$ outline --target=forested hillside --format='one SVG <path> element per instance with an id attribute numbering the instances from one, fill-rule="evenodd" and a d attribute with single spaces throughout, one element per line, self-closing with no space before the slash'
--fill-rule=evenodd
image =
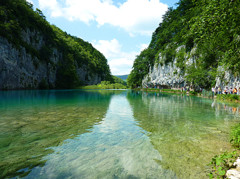
<path id="1" fill-rule="evenodd" d="M 43 14 L 39 9 L 33 10 L 33 5 L 23 0 L 0 0 L 0 47 L 2 55 L 0 58 L 0 89 L 33 88 L 72 88 L 79 85 L 88 84 L 96 84 L 104 80 L 113 80 L 110 71 L 106 58 L 89 43 L 84 41 L 81 39 L 70 35 L 53 25 L 50 25 Z"/>
<path id="2" fill-rule="evenodd" d="M 240 0 L 180 0 L 176 9 L 169 8 L 167 12 L 163 17 L 163 21 L 155 31 L 152 36 L 152 40 L 147 49 L 143 50 L 139 56 L 135 60 L 132 71 L 128 78 L 128 85 L 134 87 L 141 86 L 143 78 L 147 75 L 154 65 L 159 65 L 163 66 L 169 64 L 174 64 L 179 71 L 174 72 L 179 76 L 183 76 L 186 83 L 203 88 L 210 88 L 210 86 L 215 85 L 217 76 L 222 79 L 224 75 L 224 71 L 228 71 L 236 77 L 239 77 L 240 67 Z"/>
<path id="3" fill-rule="evenodd" d="M 114 75 L 117 77 L 125 81 L 126 81 L 126 80 L 128 76 L 129 75 Z"/>

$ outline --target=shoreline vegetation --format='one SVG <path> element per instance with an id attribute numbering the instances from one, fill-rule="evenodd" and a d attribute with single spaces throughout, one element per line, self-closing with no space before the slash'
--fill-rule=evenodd
<path id="1" fill-rule="evenodd" d="M 101 81 L 101 83 L 95 85 L 81 86 L 77 87 L 77 89 L 127 89 L 127 85 L 126 81 L 125 81 L 120 78 L 116 76 L 112 76 L 112 80 L 110 81 Z"/>
<path id="2" fill-rule="evenodd" d="M 96 85 L 83 86 L 76 88 L 79 89 L 127 89 L 127 86 L 121 83 L 112 83 L 108 81 L 102 81 L 101 83 Z"/>

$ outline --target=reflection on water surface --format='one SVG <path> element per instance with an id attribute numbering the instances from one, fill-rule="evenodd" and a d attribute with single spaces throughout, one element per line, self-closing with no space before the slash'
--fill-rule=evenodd
<path id="1" fill-rule="evenodd" d="M 28 178 L 155 178 L 206 178 L 207 165 L 213 156 L 231 148 L 228 141 L 228 132 L 230 127 L 239 121 L 238 106 L 232 107 L 206 99 L 176 95 L 151 94 L 127 91 L 107 90 L 94 91 L 68 90 L 60 91 L 6 91 L 0 92 L 0 165 L 1 177 L 15 177 L 20 176 Z"/>

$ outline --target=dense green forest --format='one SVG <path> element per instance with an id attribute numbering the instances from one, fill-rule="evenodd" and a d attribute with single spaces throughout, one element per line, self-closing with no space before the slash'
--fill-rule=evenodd
<path id="1" fill-rule="evenodd" d="M 96 85 L 92 85 L 80 87 L 80 89 L 127 89 L 127 85 L 126 81 L 125 81 L 120 78 L 116 76 L 112 76 L 113 78 L 113 82 L 112 80 L 110 81 L 100 81 L 102 82 Z"/>
<path id="2" fill-rule="evenodd" d="M 33 10 L 33 6 L 25 0 L 0 0 L 0 35 L 8 40 L 17 49 L 24 47 L 28 53 L 37 58 L 42 62 L 51 63 L 50 58 L 52 56 L 54 48 L 61 52 L 62 57 L 58 65 L 56 86 L 59 88 L 72 88 L 79 85 L 85 85 L 77 78 L 76 66 L 76 62 L 78 66 L 86 66 L 88 73 L 93 74 L 98 74 L 102 80 L 114 81 L 107 63 L 107 59 L 89 43 L 84 41 L 81 39 L 70 35 L 53 25 L 50 25 L 43 14 L 40 9 Z M 23 31 L 38 32 L 39 36 L 43 36 L 44 43 L 39 50 L 34 43 L 29 43 L 24 40 Z M 37 38 L 35 38 L 30 41 L 35 42 Z M 36 69 L 39 62 L 35 62 Z M 43 88 L 48 84 L 43 83 Z"/>
<path id="3" fill-rule="evenodd" d="M 181 74 L 189 84 L 204 88 L 210 88 L 215 82 L 216 77 L 222 77 L 224 70 L 229 70 L 235 77 L 239 75 L 240 69 L 240 4 L 239 0 L 180 0 L 176 9 L 170 8 L 163 17 L 163 20 L 153 34 L 151 42 L 148 48 L 142 51 L 141 54 L 136 57 L 131 73 L 128 78 L 128 85 L 134 88 L 134 87 L 141 86 L 143 77 L 148 74 L 150 67 L 152 67 L 156 64 L 162 65 L 167 64 L 176 60 L 176 66 L 181 69 Z M 186 59 L 192 59 L 194 63 L 188 64 Z M 223 71 L 217 70 L 220 65 L 224 69 Z M 160 53 L 163 58 L 159 58 Z M 178 48 L 182 46 L 184 48 Z"/>

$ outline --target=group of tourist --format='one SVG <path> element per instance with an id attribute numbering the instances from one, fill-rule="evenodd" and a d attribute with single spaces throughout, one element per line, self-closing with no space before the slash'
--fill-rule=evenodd
<path id="1" fill-rule="evenodd" d="M 212 91 L 213 95 L 220 94 L 235 94 L 240 95 L 240 86 L 237 90 L 236 86 L 235 88 L 230 87 L 232 88 L 230 88 L 226 87 L 223 91 L 221 88 L 222 87 L 212 87 Z"/>

